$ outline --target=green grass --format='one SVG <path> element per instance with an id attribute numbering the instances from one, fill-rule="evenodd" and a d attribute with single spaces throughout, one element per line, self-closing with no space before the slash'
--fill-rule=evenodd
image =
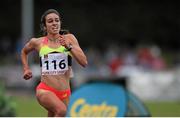
<path id="1" fill-rule="evenodd" d="M 47 115 L 47 111 L 39 105 L 35 97 L 14 97 L 14 101 L 16 104 L 16 116 L 19 117 L 46 117 Z M 153 117 L 180 117 L 180 102 L 145 102 L 146 107 L 148 108 L 150 112 Z"/>
<path id="2" fill-rule="evenodd" d="M 177 102 L 146 102 L 145 104 L 149 110 L 152 116 L 155 117 L 180 117 L 180 100 L 179 102 L 175 101 Z"/>
<path id="3" fill-rule="evenodd" d="M 39 105 L 35 97 L 14 97 L 14 99 L 13 99 L 16 104 L 16 116 L 19 117 L 46 117 L 47 115 L 47 111 Z"/>

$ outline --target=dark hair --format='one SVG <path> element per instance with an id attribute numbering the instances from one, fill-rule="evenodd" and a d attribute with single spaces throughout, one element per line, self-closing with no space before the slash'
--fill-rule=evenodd
<path id="1" fill-rule="evenodd" d="M 45 18 L 48 14 L 53 13 L 54 13 L 59 16 L 60 19 L 61 17 L 58 11 L 54 9 L 48 9 L 48 10 L 44 12 L 44 13 L 41 17 L 41 21 L 40 26 L 41 32 L 43 35 L 47 35 L 47 31 L 43 28 L 46 26 L 45 20 L 47 20 Z M 67 30 L 62 29 L 62 31 L 61 29 L 59 33 L 63 35 L 64 34 L 66 34 L 71 33 Z"/>

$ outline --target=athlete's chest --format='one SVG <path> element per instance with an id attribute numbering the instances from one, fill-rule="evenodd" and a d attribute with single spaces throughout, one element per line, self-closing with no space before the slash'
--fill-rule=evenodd
<path id="1" fill-rule="evenodd" d="M 63 53 L 49 53 L 45 55 L 42 55 L 40 59 L 41 59 L 42 75 L 55 75 L 64 74 L 66 70 L 67 72 L 68 68 L 68 58 L 67 54 Z"/>

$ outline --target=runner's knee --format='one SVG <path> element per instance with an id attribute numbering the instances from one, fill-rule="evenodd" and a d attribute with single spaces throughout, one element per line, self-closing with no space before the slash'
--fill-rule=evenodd
<path id="1" fill-rule="evenodd" d="M 61 107 L 56 109 L 54 114 L 56 115 L 54 116 L 58 116 L 61 117 L 66 115 L 67 109 L 66 107 Z"/>

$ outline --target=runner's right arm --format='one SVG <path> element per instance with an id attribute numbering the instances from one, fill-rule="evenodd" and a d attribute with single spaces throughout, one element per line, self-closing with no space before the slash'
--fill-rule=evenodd
<path id="1" fill-rule="evenodd" d="M 33 37 L 29 42 L 28 41 L 22 49 L 21 52 L 21 59 L 23 67 L 23 72 L 24 70 L 23 75 L 24 79 L 28 80 L 28 79 L 32 78 L 32 73 L 29 67 L 28 62 L 28 54 L 35 49 L 35 40 Z"/>

